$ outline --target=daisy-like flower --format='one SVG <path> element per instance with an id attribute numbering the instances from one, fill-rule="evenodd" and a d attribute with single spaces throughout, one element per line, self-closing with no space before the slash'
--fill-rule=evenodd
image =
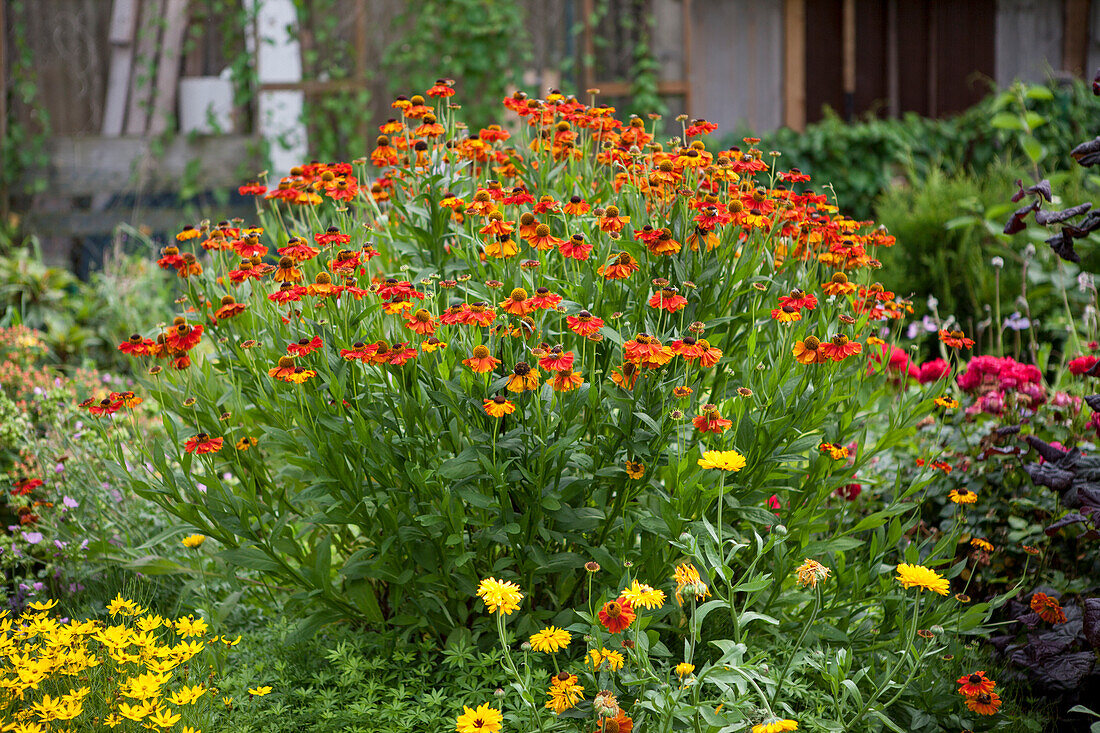
<path id="1" fill-rule="evenodd" d="M 716 469 L 728 472 L 739 472 L 746 464 L 746 460 L 743 455 L 735 450 L 730 450 L 726 451 L 708 451 L 704 452 L 703 457 L 697 461 L 698 465 L 706 469 Z"/>
<path id="2" fill-rule="evenodd" d="M 184 546 L 190 549 L 195 549 L 202 545 L 205 541 L 206 537 L 200 534 L 192 534 L 182 539 L 181 541 Z"/>
<path id="3" fill-rule="evenodd" d="M 594 316 L 586 310 L 583 310 L 575 316 L 568 316 L 566 320 L 568 328 L 578 335 L 584 337 L 591 336 L 599 332 L 605 322 L 601 319 Z"/>
<path id="4" fill-rule="evenodd" d="M 659 608 L 664 604 L 666 597 L 663 591 L 654 588 L 635 579 L 629 587 L 621 591 L 620 596 L 628 601 L 633 608 L 643 607 L 650 611 L 655 608 Z"/>
<path id="5" fill-rule="evenodd" d="M 771 315 L 772 319 L 783 324 L 788 324 L 802 320 L 802 315 L 800 309 L 793 305 L 788 304 L 772 310 Z"/>
<path id="6" fill-rule="evenodd" d="M 240 314 L 248 307 L 246 303 L 238 303 L 232 295 L 225 295 L 220 302 L 220 306 L 214 314 L 218 320 L 228 319 Z"/>
<path id="7" fill-rule="evenodd" d="M 863 345 L 858 342 L 851 341 L 844 334 L 838 334 L 833 336 L 829 342 L 822 345 L 822 350 L 826 357 L 838 362 L 848 357 L 861 353 Z"/>
<path id="8" fill-rule="evenodd" d="M 616 255 L 613 255 L 605 264 L 597 268 L 597 274 L 603 276 L 606 280 L 627 279 L 630 275 L 639 270 L 639 266 L 636 260 L 628 252 L 620 252 Z"/>
<path id="9" fill-rule="evenodd" d="M 639 372 L 639 368 L 634 362 L 626 362 L 611 372 L 610 377 L 613 382 L 624 389 L 628 390 L 633 390 L 638 378 Z"/>
<path id="10" fill-rule="evenodd" d="M 499 613 L 503 615 L 509 615 L 519 608 L 519 604 L 523 597 L 518 585 L 512 582 L 499 580 L 491 577 L 481 581 L 475 594 L 485 602 L 490 613 Z"/>
<path id="11" fill-rule="evenodd" d="M 555 653 L 568 647 L 571 640 L 571 636 L 569 632 L 563 629 L 552 626 L 546 628 L 530 636 L 529 641 L 531 646 L 535 651 L 545 653 Z"/>
<path id="12" fill-rule="evenodd" d="M 796 570 L 797 578 L 797 583 L 803 587 L 816 588 L 819 582 L 823 582 L 828 579 L 831 571 L 820 563 L 814 560 L 806 559 Z"/>
<path id="13" fill-rule="evenodd" d="M 519 362 L 513 367 L 513 371 L 506 386 L 509 391 L 519 393 L 536 389 L 540 382 L 540 374 L 538 370 L 532 368 L 525 362 Z"/>
<path id="14" fill-rule="evenodd" d="M 716 434 L 720 434 L 732 426 L 732 421 L 722 418 L 718 410 L 717 406 L 709 403 L 703 406 L 701 414 L 696 416 L 692 421 L 697 430 L 704 433 L 711 432 Z"/>
<path id="15" fill-rule="evenodd" d="M 669 286 L 658 291 L 651 296 L 648 302 L 649 306 L 656 309 L 662 309 L 670 313 L 674 313 L 684 308 L 688 303 L 687 299 L 677 293 L 677 289 Z"/>
<path id="16" fill-rule="evenodd" d="M 788 719 L 781 719 L 776 717 L 772 717 L 752 727 L 752 733 L 784 733 L 790 731 L 794 731 L 798 729 L 798 725 L 796 721 Z"/>
<path id="17" fill-rule="evenodd" d="M 610 633 L 618 633 L 629 627 L 636 615 L 629 601 L 621 596 L 614 600 L 606 602 L 597 614 L 600 621 Z"/>
<path id="18" fill-rule="evenodd" d="M 686 593 L 695 596 L 696 600 L 700 601 L 710 596 L 709 588 L 701 578 L 697 569 L 692 564 L 684 563 L 676 567 L 673 578 L 676 583 L 675 596 L 679 605 L 683 606 L 683 594 Z"/>
<path id="19" fill-rule="evenodd" d="M 599 670 L 602 665 L 606 663 L 610 671 L 617 671 L 623 667 L 625 661 L 621 652 L 601 648 L 601 649 L 593 649 L 588 652 L 586 656 L 586 663 L 592 666 L 594 670 Z"/>
<path id="20" fill-rule="evenodd" d="M 681 662 L 675 666 L 674 671 L 678 677 L 682 678 L 694 672 L 695 667 L 693 664 L 686 662 Z"/>
<path id="21" fill-rule="evenodd" d="M 964 332 L 957 330 L 949 331 L 941 329 L 939 332 L 939 340 L 949 347 L 956 349 L 971 349 L 975 343 L 972 339 L 965 337 Z"/>
<path id="22" fill-rule="evenodd" d="M 479 706 L 475 709 L 463 706 L 465 712 L 457 718 L 455 730 L 459 733 L 498 733 L 502 730 L 503 716 L 500 710 L 490 707 L 487 703 Z"/>
<path id="23" fill-rule="evenodd" d="M 822 291 L 831 296 L 836 295 L 844 295 L 852 293 L 856 291 L 856 285 L 850 282 L 846 274 L 842 272 L 836 272 L 828 282 L 821 284 Z"/>
<path id="24" fill-rule="evenodd" d="M 185 442 L 185 449 L 187 453 L 198 454 L 214 453 L 220 450 L 225 440 L 221 437 L 213 438 L 205 433 L 199 433 Z"/>
<path id="25" fill-rule="evenodd" d="M 954 489 L 949 492 L 949 499 L 956 504 L 974 504 L 977 500 L 977 494 L 967 489 Z"/>
<path id="26" fill-rule="evenodd" d="M 1030 607 L 1036 613 L 1047 623 L 1055 624 L 1066 623 L 1067 619 L 1065 614 L 1058 600 L 1041 592 L 1037 592 L 1032 597 L 1030 601 Z"/>
<path id="27" fill-rule="evenodd" d="M 501 363 L 499 359 L 492 357 L 488 348 L 483 345 L 479 345 L 473 348 L 470 358 L 462 360 L 462 363 L 470 368 L 477 373 L 487 373 L 492 371 L 495 367 Z"/>
<path id="28" fill-rule="evenodd" d="M 994 552 L 994 545 L 984 538 L 973 538 L 969 541 L 971 546 L 986 552 Z"/>
<path id="29" fill-rule="evenodd" d="M 942 396 L 934 399 L 933 401 L 936 406 L 946 409 L 954 409 L 959 406 L 959 402 L 956 400 L 946 396 Z"/>
<path id="30" fill-rule="evenodd" d="M 949 581 L 941 576 L 933 570 L 917 565 L 903 564 L 898 565 L 896 569 L 898 573 L 896 580 L 906 589 L 915 587 L 921 590 L 928 590 L 946 596 L 949 591 Z"/>
<path id="31" fill-rule="evenodd" d="M 552 678 L 548 694 L 549 699 L 544 707 L 552 709 L 558 714 L 572 708 L 583 699 L 584 686 L 577 684 L 577 675 L 572 675 L 562 672 Z"/>
<path id="32" fill-rule="evenodd" d="M 968 675 L 964 675 L 956 681 L 960 686 L 958 692 L 967 697 L 975 697 L 982 693 L 991 693 L 994 689 L 996 685 L 995 681 L 988 678 L 984 670 L 979 670 Z"/>
<path id="33" fill-rule="evenodd" d="M 511 414 L 515 411 L 515 405 L 503 395 L 497 395 L 492 398 L 484 400 L 483 405 L 486 414 L 492 417 L 503 417 L 504 415 Z"/>
<path id="34" fill-rule="evenodd" d="M 975 696 L 966 700 L 966 706 L 973 712 L 983 715 L 995 715 L 1002 702 L 997 693 L 989 692 L 982 692 Z"/>
<path id="35" fill-rule="evenodd" d="M 581 373 L 572 371 L 572 369 L 567 369 L 563 370 L 555 370 L 552 385 L 554 391 L 561 392 L 567 392 L 575 390 L 583 384 L 583 377 Z"/>
<path id="36" fill-rule="evenodd" d="M 624 463 L 625 470 L 628 476 L 633 479 L 639 479 L 643 477 L 645 473 L 645 467 L 644 463 L 626 460 Z"/>
<path id="37" fill-rule="evenodd" d="M 828 358 L 822 348 L 822 345 L 819 339 L 811 335 L 802 340 L 797 340 L 793 348 L 793 353 L 797 361 L 802 365 L 819 364 L 824 363 Z"/>

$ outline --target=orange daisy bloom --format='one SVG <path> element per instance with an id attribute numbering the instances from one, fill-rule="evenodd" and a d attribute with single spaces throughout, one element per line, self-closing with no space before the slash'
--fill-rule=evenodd
<path id="1" fill-rule="evenodd" d="M 566 318 L 567 326 L 575 333 L 583 337 L 591 336 L 597 333 L 604 324 L 603 320 L 594 316 L 586 310 L 583 310 L 575 316 L 569 316 Z"/>
<path id="2" fill-rule="evenodd" d="M 862 350 L 862 346 L 859 342 L 851 341 L 843 334 L 834 335 L 830 342 L 820 346 L 826 357 L 838 362 L 849 356 L 859 354 Z"/>
<path id="3" fill-rule="evenodd" d="M 212 438 L 207 433 L 200 433 L 186 441 L 185 446 L 186 453 L 199 454 L 204 454 L 217 452 L 222 448 L 224 440 L 222 437 Z"/>
<path id="4" fill-rule="evenodd" d="M 535 306 L 531 302 L 525 289 L 521 288 L 516 288 L 511 291 L 509 297 L 499 303 L 500 307 L 506 312 L 516 316 L 523 317 L 535 310 Z"/>
<path id="5" fill-rule="evenodd" d="M 939 334 L 939 340 L 948 346 L 957 349 L 971 349 L 975 343 L 972 339 L 965 337 L 965 333 L 959 330 L 949 331 L 940 329 Z"/>
<path id="6" fill-rule="evenodd" d="M 639 266 L 636 260 L 628 252 L 620 252 L 603 265 L 597 268 L 597 274 L 609 280 L 618 279 L 625 279 L 629 278 L 631 274 L 639 270 Z"/>
<path id="7" fill-rule="evenodd" d="M 639 367 L 635 364 L 631 362 L 626 362 L 616 369 L 612 370 L 610 377 L 613 382 L 624 389 L 631 391 L 636 384 L 639 372 Z"/>
<path id="8" fill-rule="evenodd" d="M 486 414 L 492 417 L 503 417 L 504 415 L 511 414 L 515 411 L 515 405 L 503 395 L 498 395 L 490 399 L 484 399 L 483 406 Z"/>
<path id="9" fill-rule="evenodd" d="M 492 371 L 495 367 L 501 363 L 499 359 L 492 357 L 489 349 L 483 345 L 479 345 L 473 348 L 471 357 L 463 360 L 462 363 L 470 368 L 477 373 L 487 373 Z"/>
<path id="10" fill-rule="evenodd" d="M 988 692 L 990 693 L 983 692 L 975 696 L 966 700 L 967 707 L 973 712 L 983 715 L 992 715 L 996 713 L 1001 704 L 1001 700 L 996 693 Z"/>
<path id="11" fill-rule="evenodd" d="M 823 350 L 820 340 L 813 336 L 808 336 L 803 340 L 796 341 L 793 352 L 798 362 L 805 365 L 824 363 L 828 358 Z"/>
<path id="12" fill-rule="evenodd" d="M 966 697 L 974 697 L 984 692 L 991 693 L 996 686 L 996 682 L 986 677 L 985 670 L 979 670 L 968 675 L 964 675 L 956 681 L 960 686 L 958 691 Z"/>
<path id="13" fill-rule="evenodd" d="M 1032 597 L 1030 601 L 1030 608 L 1048 623 L 1055 624 L 1066 623 L 1067 619 L 1065 614 L 1060 604 L 1057 599 L 1053 598 L 1042 592 L 1037 592 Z"/>
<path id="14" fill-rule="evenodd" d="M 530 391 L 536 389 L 540 382 L 540 374 L 537 369 L 533 369 L 525 362 L 519 362 L 513 367 L 513 371 L 506 386 L 509 391 L 519 393 L 525 391 Z"/>
<path id="15" fill-rule="evenodd" d="M 430 312 L 424 309 L 417 309 L 406 321 L 406 327 L 421 335 L 431 335 L 435 333 L 436 327 L 436 321 Z"/>
<path id="16" fill-rule="evenodd" d="M 707 403 L 703 406 L 701 414 L 693 418 L 693 424 L 699 431 L 704 433 L 709 432 L 720 434 L 731 427 L 732 423 L 730 420 L 722 418 L 716 405 Z"/>
<path id="17" fill-rule="evenodd" d="M 606 602 L 598 613 L 599 620 L 610 633 L 618 633 L 629 627 L 636 616 L 629 601 L 621 596 L 615 600 Z"/>
<path id="18" fill-rule="evenodd" d="M 672 287 L 668 287 L 660 290 L 652 295 L 648 302 L 649 306 L 656 309 L 663 309 L 670 313 L 674 313 L 684 308 L 688 303 L 687 299 L 677 293 L 676 289 Z"/>
<path id="19" fill-rule="evenodd" d="M 572 391 L 580 387 L 583 383 L 583 377 L 581 373 L 572 371 L 572 369 L 565 369 L 563 370 L 556 370 L 552 385 L 554 391 L 561 392 L 565 392 Z"/>

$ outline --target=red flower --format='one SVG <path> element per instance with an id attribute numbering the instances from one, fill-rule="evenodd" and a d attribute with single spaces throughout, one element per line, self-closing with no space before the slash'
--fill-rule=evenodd
<path id="1" fill-rule="evenodd" d="M 966 337 L 962 331 L 956 330 L 948 332 L 947 330 L 939 330 L 939 338 L 943 343 L 952 348 L 959 349 L 969 349 L 973 347 L 975 342 L 971 339 Z"/>
<path id="2" fill-rule="evenodd" d="M 250 182 L 250 183 L 240 186 L 238 190 L 241 196 L 250 195 L 262 195 L 266 193 L 268 187 L 255 182 Z"/>
<path id="3" fill-rule="evenodd" d="M 996 685 L 995 681 L 987 678 L 984 670 L 979 670 L 968 675 L 964 675 L 956 681 L 960 686 L 958 691 L 966 697 L 975 697 L 980 694 L 992 692 Z"/>
<path id="4" fill-rule="evenodd" d="M 292 355 L 297 356 L 306 356 L 323 346 L 323 342 L 319 336 L 315 336 L 312 340 L 303 338 L 298 341 L 287 346 L 287 352 Z"/>
<path id="5" fill-rule="evenodd" d="M 1068 368 L 1071 373 L 1076 376 L 1081 376 L 1090 370 L 1097 362 L 1098 357 L 1091 355 L 1083 355 L 1071 360 L 1068 364 Z"/>
<path id="6" fill-rule="evenodd" d="M 663 309 L 673 314 L 686 306 L 688 302 L 686 298 L 677 294 L 675 288 L 665 288 L 653 294 L 649 300 L 648 305 L 656 309 Z"/>
<path id="7" fill-rule="evenodd" d="M 577 316 L 568 316 L 566 319 L 569 329 L 575 333 L 583 337 L 587 337 L 596 334 L 604 324 L 603 320 L 594 316 L 586 310 L 582 310 Z"/>
<path id="8" fill-rule="evenodd" d="M 187 453 L 198 454 L 203 454 L 216 452 L 220 450 L 223 444 L 223 437 L 212 438 L 205 433 L 200 433 L 195 436 L 187 440 L 185 444 L 185 449 Z"/>
<path id="9" fill-rule="evenodd" d="M 1048 623 L 1055 624 L 1066 623 L 1067 619 L 1065 613 L 1057 600 L 1041 592 L 1037 592 L 1032 597 L 1030 601 L 1030 608 Z"/>
<path id="10" fill-rule="evenodd" d="M 25 479 L 16 483 L 10 493 L 14 495 L 24 496 L 29 494 L 36 488 L 43 485 L 45 483 L 40 479 L 34 478 L 36 479 Z"/>
<path id="11" fill-rule="evenodd" d="M 947 376 L 950 370 L 948 364 L 942 359 L 936 359 L 920 365 L 917 379 L 920 384 L 925 384 L 939 380 Z"/>
<path id="12" fill-rule="evenodd" d="M 712 404 L 707 404 L 703 406 L 703 413 L 693 418 L 693 425 L 701 432 L 711 432 L 720 434 L 732 426 L 732 422 L 721 417 L 716 406 Z"/>
<path id="13" fill-rule="evenodd" d="M 629 601 L 621 596 L 615 600 L 606 602 L 598 613 L 599 620 L 610 633 L 618 633 L 630 626 L 636 616 Z"/>
<path id="14" fill-rule="evenodd" d="M 151 353 L 151 348 L 155 342 L 151 339 L 144 339 L 138 334 L 132 334 L 129 339 L 118 346 L 118 350 L 125 354 L 138 356 L 143 355 L 147 355 Z"/>

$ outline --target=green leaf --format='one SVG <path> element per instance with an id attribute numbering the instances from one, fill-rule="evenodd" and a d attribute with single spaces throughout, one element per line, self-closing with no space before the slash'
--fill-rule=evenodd
<path id="1" fill-rule="evenodd" d="M 1018 115 L 1008 112 L 1000 112 L 991 118 L 990 123 L 994 128 L 1001 129 L 1023 131 L 1026 129 L 1024 124 Z"/>

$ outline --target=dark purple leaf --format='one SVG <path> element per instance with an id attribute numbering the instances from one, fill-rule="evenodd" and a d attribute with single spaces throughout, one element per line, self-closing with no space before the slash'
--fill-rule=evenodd
<path id="1" fill-rule="evenodd" d="M 1081 514 L 1075 512 L 1071 512 L 1044 529 L 1046 535 L 1051 536 L 1056 533 L 1061 529 L 1067 526 L 1074 524 L 1083 523 L 1087 521 L 1087 517 Z"/>
<path id="2" fill-rule="evenodd" d="M 1088 598 L 1083 601 L 1082 627 L 1085 638 L 1094 650 L 1100 651 L 1100 598 Z"/>
<path id="3" fill-rule="evenodd" d="M 1024 440 L 1045 460 L 1053 462 L 1058 461 L 1067 455 L 1068 451 L 1051 445 L 1032 435 L 1027 435 Z"/>
<path id="4" fill-rule="evenodd" d="M 1051 250 L 1063 260 L 1074 263 L 1080 263 L 1080 256 L 1075 250 L 1073 246 L 1073 237 L 1067 232 L 1063 231 L 1044 241 L 1051 247 Z"/>
<path id="5" fill-rule="evenodd" d="M 1096 395 L 1090 395 L 1085 397 L 1084 399 L 1087 405 L 1095 412 L 1100 410 L 1100 394 Z"/>
<path id="6" fill-rule="evenodd" d="M 1004 228 L 1004 234 L 1015 234 L 1027 227 L 1024 220 L 1029 213 L 1039 208 L 1039 200 L 1035 199 L 1031 203 L 1016 210 Z"/>
<path id="7" fill-rule="evenodd" d="M 1046 225 L 1054 223 L 1059 223 L 1071 218 L 1085 214 L 1091 209 L 1092 205 L 1089 201 L 1060 211 L 1054 210 L 1045 210 L 1041 209 L 1035 212 L 1035 222 L 1041 225 Z"/>
<path id="8" fill-rule="evenodd" d="M 1078 652 L 1053 657 L 1045 661 L 1036 671 L 1038 680 L 1045 686 L 1054 690 L 1069 691 L 1078 689 L 1082 680 L 1091 673 L 1095 664 L 1095 655 L 1091 652 Z"/>
<path id="9" fill-rule="evenodd" d="M 1081 143 L 1072 150 L 1070 154 L 1079 164 L 1085 167 L 1089 167 L 1100 162 L 1100 136 L 1092 140 Z"/>

